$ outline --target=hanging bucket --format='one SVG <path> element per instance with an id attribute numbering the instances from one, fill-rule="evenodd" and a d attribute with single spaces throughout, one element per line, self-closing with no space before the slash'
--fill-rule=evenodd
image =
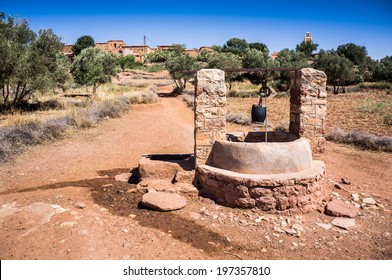
<path id="1" fill-rule="evenodd" d="M 263 105 L 253 104 L 252 107 L 251 114 L 252 122 L 255 123 L 262 123 L 264 122 L 266 118 L 266 114 L 267 112 L 266 107 L 261 106 Z"/>
<path id="2" fill-rule="evenodd" d="M 260 99 L 259 100 L 259 104 L 253 104 L 252 107 L 251 114 L 252 122 L 255 123 L 263 123 L 266 119 L 267 110 L 267 106 L 263 107 L 262 104 L 262 98 L 265 97 L 265 101 L 267 101 L 267 97 L 271 94 L 271 90 L 267 85 L 266 79 L 262 82 L 262 86 L 259 90 Z"/>

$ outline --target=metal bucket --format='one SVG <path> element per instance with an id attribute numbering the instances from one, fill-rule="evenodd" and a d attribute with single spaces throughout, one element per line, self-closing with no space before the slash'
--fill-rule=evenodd
<path id="1" fill-rule="evenodd" d="M 266 107 L 264 107 L 261 105 L 253 104 L 252 107 L 251 114 L 252 122 L 255 123 L 262 123 L 264 122 L 266 118 L 266 114 L 267 112 Z"/>

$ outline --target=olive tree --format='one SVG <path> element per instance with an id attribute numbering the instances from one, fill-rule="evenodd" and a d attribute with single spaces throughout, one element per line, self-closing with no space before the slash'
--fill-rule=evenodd
<path id="1" fill-rule="evenodd" d="M 317 49 L 319 45 L 317 43 L 309 42 L 302 41 L 301 43 L 296 45 L 296 51 L 304 53 L 307 57 L 311 57 L 313 51 L 317 50 Z"/>
<path id="2" fill-rule="evenodd" d="M 281 67 L 291 67 L 300 68 L 309 67 L 306 56 L 304 53 L 286 48 L 280 51 L 275 60 L 276 63 Z M 291 81 L 290 73 L 285 71 L 280 71 L 280 77 L 281 85 L 280 83 L 281 89 L 285 90 L 289 88 Z"/>
<path id="3" fill-rule="evenodd" d="M 122 55 L 118 55 L 117 58 L 117 63 L 123 72 L 124 71 L 127 69 L 131 69 L 136 67 L 137 66 L 142 64 L 138 62 L 136 62 L 136 57 L 133 55 L 128 55 L 124 56 Z"/>
<path id="4" fill-rule="evenodd" d="M 95 43 L 93 37 L 89 35 L 84 35 L 80 37 L 79 37 L 76 42 L 72 47 L 72 51 L 74 55 L 75 56 L 79 55 L 83 49 L 85 49 L 89 47 L 94 47 L 95 45 Z"/>
<path id="5" fill-rule="evenodd" d="M 366 47 L 357 45 L 353 43 L 347 43 L 349 44 L 339 45 L 336 50 L 337 54 L 345 57 L 351 61 L 354 65 L 362 65 L 366 60 L 367 56 L 367 52 Z"/>
<path id="6" fill-rule="evenodd" d="M 337 94 L 340 86 L 344 86 L 352 83 L 355 79 L 355 74 L 353 68 L 353 63 L 348 59 L 342 56 L 340 56 L 334 52 L 321 52 L 319 57 L 316 61 L 315 68 L 321 70 L 325 72 L 327 76 L 327 83 L 332 84 L 334 88 L 334 94 Z"/>
<path id="7" fill-rule="evenodd" d="M 2 111 L 11 111 L 18 107 L 22 102 L 26 101 L 37 91 L 44 92 L 59 85 L 65 81 L 67 76 L 67 68 L 65 63 L 59 52 L 63 46 L 60 37 L 56 36 L 51 29 L 41 30 L 37 34 L 30 30 L 27 19 L 16 19 L 11 16 L 6 17 L 4 13 L 0 13 L 0 82 L 1 94 L 0 103 Z"/>
<path id="8" fill-rule="evenodd" d="M 392 56 L 386 56 L 377 63 L 374 69 L 373 74 L 373 79 L 375 79 L 377 81 L 385 81 L 392 82 Z"/>
<path id="9" fill-rule="evenodd" d="M 220 53 L 216 52 L 216 53 L 211 54 L 208 60 L 208 67 L 210 68 L 223 69 L 232 69 L 241 68 L 241 59 L 236 55 L 230 52 L 226 53 Z M 231 90 L 233 81 L 239 76 L 239 73 L 227 72 L 225 72 L 226 81 L 229 83 L 229 90 Z"/>
<path id="10" fill-rule="evenodd" d="M 171 56 L 165 63 L 165 67 L 169 72 L 176 84 L 178 90 L 181 92 L 185 89 L 187 83 L 194 75 L 188 73 L 193 70 L 198 70 L 199 66 L 196 62 L 194 58 L 189 55 L 185 53 L 183 53 L 175 56 Z"/>
<path id="11" fill-rule="evenodd" d="M 254 49 L 247 49 L 244 54 L 242 60 L 242 64 L 244 68 L 265 68 L 274 66 L 275 64 L 274 62 L 268 53 L 252 48 Z M 267 78 L 265 74 L 256 73 L 258 74 L 249 74 L 250 81 L 253 83 L 258 84 L 263 80 Z"/>
<path id="12" fill-rule="evenodd" d="M 117 75 L 118 71 L 116 64 L 116 57 L 112 54 L 103 50 L 91 47 L 90 47 L 83 50 L 75 59 L 71 67 L 71 72 L 74 78 L 75 82 L 81 85 L 92 86 L 93 88 L 93 94 L 95 94 L 98 87 L 102 84 L 107 83 L 111 81 L 111 77 Z"/>
<path id="13" fill-rule="evenodd" d="M 223 47 L 222 50 L 224 52 L 230 52 L 241 56 L 248 48 L 249 50 L 249 45 L 246 41 L 245 39 L 234 38 L 230 38 Z"/>

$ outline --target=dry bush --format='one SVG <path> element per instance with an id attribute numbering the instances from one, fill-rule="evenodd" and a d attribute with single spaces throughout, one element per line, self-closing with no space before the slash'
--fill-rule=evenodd
<path id="1" fill-rule="evenodd" d="M 238 124 L 243 125 L 250 125 L 251 123 L 251 118 L 248 116 L 243 114 L 239 114 L 228 112 L 226 115 L 226 121 L 229 122 Z"/>
<path id="2" fill-rule="evenodd" d="M 281 121 L 275 126 L 274 131 L 278 131 L 289 132 L 289 128 L 290 124 L 289 120 L 286 119 Z"/>
<path id="3" fill-rule="evenodd" d="M 95 126 L 104 119 L 120 117 L 125 111 L 129 110 L 129 104 L 148 103 L 153 103 L 158 101 L 158 96 L 155 92 L 157 88 L 152 87 L 146 92 L 120 92 L 103 95 L 100 101 L 98 96 L 92 100 L 77 102 L 70 102 L 66 104 L 67 109 L 56 113 L 55 115 L 47 115 L 43 116 L 38 114 L 18 114 L 9 118 L 5 126 L 0 127 L 0 162 L 6 162 L 14 156 L 24 150 L 26 147 L 62 138 L 72 130 L 89 128 Z"/>
<path id="4" fill-rule="evenodd" d="M 194 103 L 195 99 L 194 95 L 186 93 L 182 93 L 184 94 L 181 94 L 182 99 L 185 101 L 188 107 L 194 108 Z"/>
<path id="5" fill-rule="evenodd" d="M 366 132 L 360 131 L 352 131 L 346 132 L 341 129 L 334 129 L 326 135 L 326 139 L 332 141 L 339 142 L 337 143 L 351 144 L 358 147 L 365 149 L 375 150 L 387 152 L 392 152 L 392 137 L 386 136 L 377 136 Z"/>

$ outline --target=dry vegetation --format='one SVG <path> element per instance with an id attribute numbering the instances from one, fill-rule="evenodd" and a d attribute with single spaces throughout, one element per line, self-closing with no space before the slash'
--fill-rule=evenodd
<path id="1" fill-rule="evenodd" d="M 150 87 L 142 89 L 137 89 L 126 86 L 108 84 L 101 87 L 98 91 L 95 96 L 91 96 L 86 92 L 84 88 L 73 89 L 64 94 L 55 94 L 39 97 L 40 102 L 35 102 L 31 107 L 29 112 L 19 112 L 11 115 L 3 116 L 0 123 L 0 163 L 8 160 L 19 153 L 27 147 L 62 138 L 78 130 L 95 126 L 104 119 L 120 117 L 124 111 L 129 110 L 129 104 L 152 103 L 158 100 L 157 87 Z"/>

